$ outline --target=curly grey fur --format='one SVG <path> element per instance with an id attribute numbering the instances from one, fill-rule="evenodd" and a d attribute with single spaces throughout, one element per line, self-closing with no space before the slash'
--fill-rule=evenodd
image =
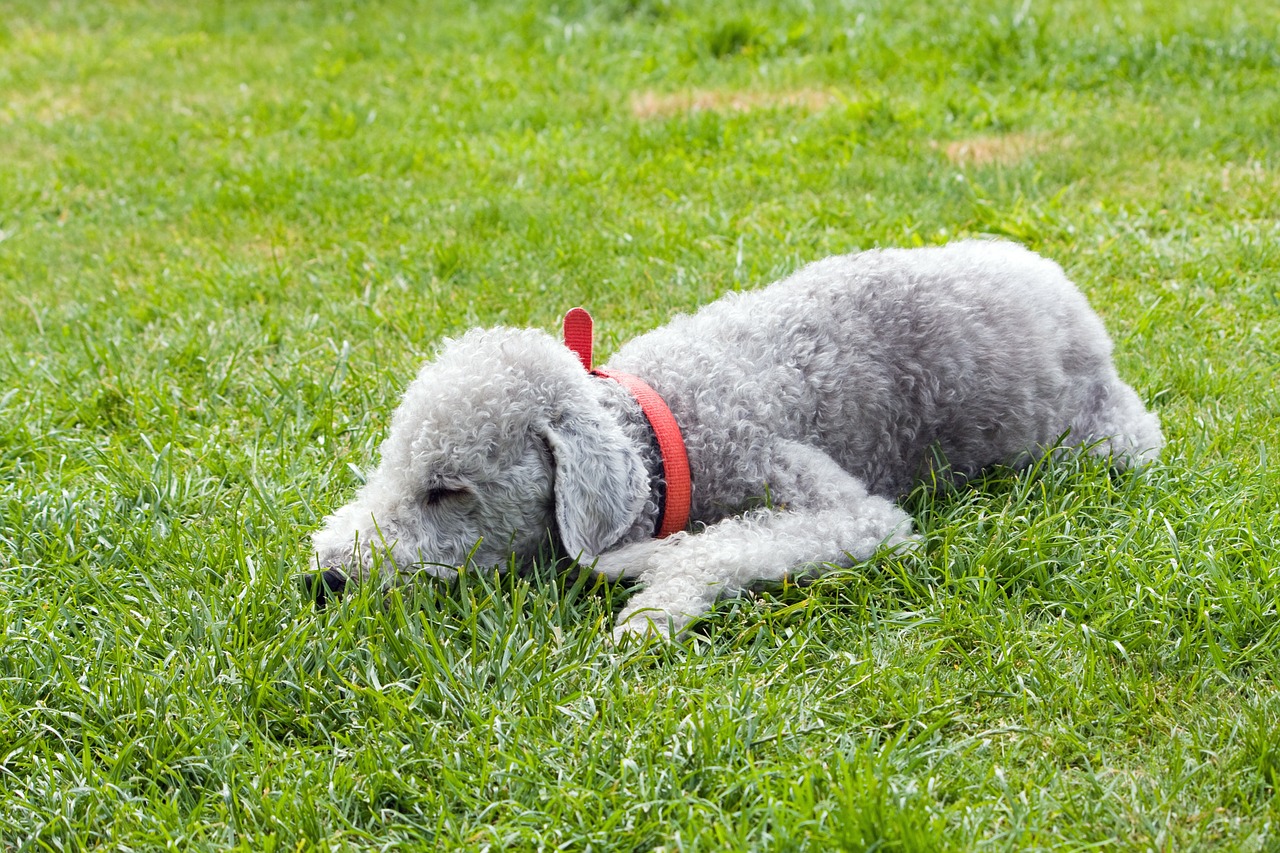
<path id="1" fill-rule="evenodd" d="M 393 418 L 380 463 L 352 502 L 329 517 L 314 538 L 317 565 L 361 579 L 378 554 L 404 575 L 423 570 L 448 577 L 469 558 L 481 566 L 531 559 L 551 533 L 574 556 L 610 578 L 635 577 L 643 586 L 621 615 L 618 632 L 680 630 L 722 595 L 799 570 L 869 557 L 880 547 L 912 547 L 911 520 L 893 502 L 926 475 L 962 479 L 994 464 L 1025 465 L 1059 441 L 1111 458 L 1120 467 L 1151 461 L 1164 443 L 1157 419 L 1113 370 L 1110 340 L 1100 320 L 1056 264 L 1008 242 L 971 241 L 938 248 L 877 251 L 827 258 L 763 290 L 731 295 L 625 344 L 608 366 L 643 377 L 667 402 L 683 430 L 693 478 L 692 530 L 659 541 L 651 538 L 659 511 L 652 481 L 660 469 L 653 438 L 636 404 L 616 383 L 588 376 L 558 340 L 538 331 L 507 329 L 476 330 L 447 343 L 411 384 Z M 767 493 L 771 506 L 752 510 Z"/>

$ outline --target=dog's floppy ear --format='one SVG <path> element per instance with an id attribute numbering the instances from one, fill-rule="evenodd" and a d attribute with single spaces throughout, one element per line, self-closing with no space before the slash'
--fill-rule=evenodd
<path id="1" fill-rule="evenodd" d="M 570 556 L 579 558 L 596 556 L 614 544 L 634 523 L 643 506 L 648 488 L 647 477 L 638 452 L 631 446 L 618 426 L 601 418 L 582 415 L 566 415 L 545 427 L 544 436 L 554 459 L 554 489 L 556 521 L 561 542 Z"/>

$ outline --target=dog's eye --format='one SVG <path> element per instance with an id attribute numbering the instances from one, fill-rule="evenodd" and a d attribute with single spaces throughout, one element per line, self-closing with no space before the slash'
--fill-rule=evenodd
<path id="1" fill-rule="evenodd" d="M 463 497 L 469 493 L 464 489 L 441 487 L 437 487 L 428 490 L 423 498 L 423 503 L 427 506 L 434 506 L 453 499 Z"/>

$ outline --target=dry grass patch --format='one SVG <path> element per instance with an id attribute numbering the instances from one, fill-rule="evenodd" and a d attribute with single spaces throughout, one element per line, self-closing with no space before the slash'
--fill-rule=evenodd
<path id="1" fill-rule="evenodd" d="M 997 136 L 982 136 L 950 142 L 943 147 L 943 153 L 951 163 L 960 166 L 1014 165 L 1032 156 L 1065 145 L 1065 140 L 1057 140 L 1044 133 L 1023 133 Z M 939 147 L 936 142 L 933 147 Z"/>
<path id="2" fill-rule="evenodd" d="M 0 124 L 12 124 L 19 121 L 34 121 L 46 127 L 69 118 L 79 118 L 88 114 L 81 86 L 63 87 L 45 86 L 27 93 L 12 93 L 0 103 Z"/>
<path id="3" fill-rule="evenodd" d="M 640 119 L 658 119 L 686 113 L 707 111 L 720 113 L 741 112 L 781 108 L 797 108 L 812 112 L 820 111 L 843 100 L 836 93 L 820 89 L 802 89 L 782 92 L 757 92 L 698 90 L 676 93 L 641 92 L 631 98 L 632 115 Z"/>

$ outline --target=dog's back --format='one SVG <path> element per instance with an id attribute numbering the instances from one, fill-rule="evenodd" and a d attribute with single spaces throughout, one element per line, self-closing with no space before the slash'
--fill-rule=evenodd
<path id="1" fill-rule="evenodd" d="M 1111 343 L 1099 318 L 1057 264 L 1011 243 L 972 240 L 939 248 L 873 251 L 819 260 L 777 284 L 754 292 L 735 293 L 634 340 L 621 349 L 611 365 L 644 377 L 668 402 L 684 429 L 692 462 L 728 486 L 724 494 L 702 498 L 732 501 L 759 484 L 734 483 L 735 457 L 779 436 L 819 447 L 878 494 L 901 495 L 935 458 L 941 457 L 961 476 L 998 462 L 1017 464 L 1077 426 L 1062 413 L 1088 410 L 1091 396 L 1108 395 L 1120 384 L 1110 363 Z"/>

